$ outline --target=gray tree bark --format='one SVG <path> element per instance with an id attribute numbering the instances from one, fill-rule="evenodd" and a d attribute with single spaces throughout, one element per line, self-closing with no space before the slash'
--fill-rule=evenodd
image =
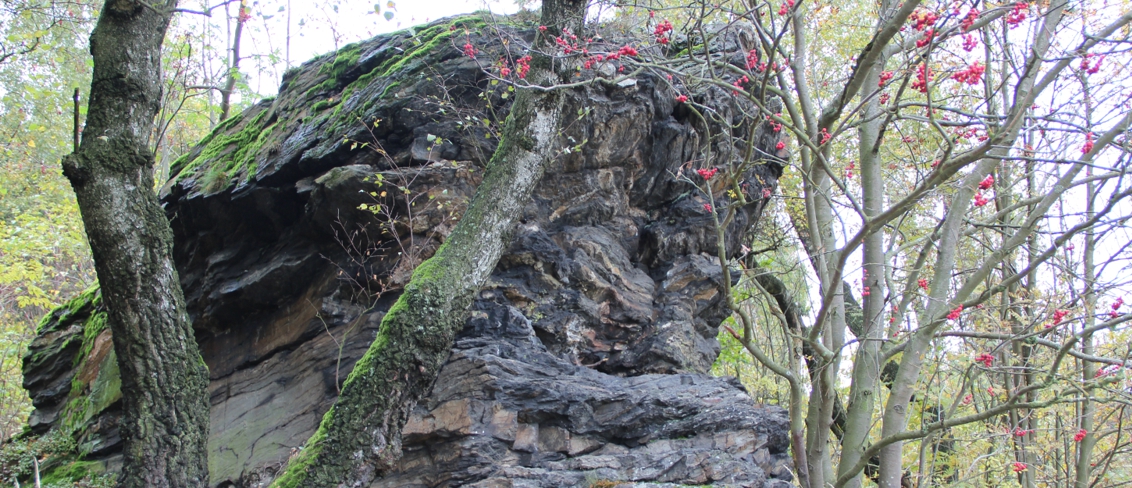
<path id="1" fill-rule="evenodd" d="M 516 220 L 559 147 L 559 126 L 572 114 L 563 114 L 564 91 L 558 90 L 520 90 L 504 126 L 503 137 L 465 215 L 436 254 L 417 268 L 400 298 L 384 318 L 377 338 L 350 374 L 335 405 L 325 415 L 318 430 L 273 486 L 282 487 L 363 486 L 386 471 L 400 458 L 401 431 L 414 405 L 429 392 L 465 319 L 475 294 L 487 279 L 508 244 Z M 542 5 L 542 23 L 549 29 L 536 40 L 536 47 L 553 48 L 550 33 L 562 32 L 563 27 L 577 33 L 584 23 L 586 0 L 545 0 Z M 559 81 L 547 57 L 534 58 L 528 78 L 533 84 L 549 85 Z"/>
<path id="2" fill-rule="evenodd" d="M 123 487 L 177 487 L 204 486 L 207 482 L 208 374 L 195 342 L 171 254 L 172 234 L 155 194 L 153 175 L 154 158 L 147 143 L 161 95 L 160 49 L 177 0 L 167 0 L 151 6 L 136 0 L 107 0 L 90 39 L 94 68 L 85 136 L 76 151 L 64 159 L 62 169 L 74 188 L 92 250 L 103 298 L 109 310 L 109 321 L 121 373 L 124 412 L 121 427 L 124 449 L 124 463 L 118 484 Z"/>

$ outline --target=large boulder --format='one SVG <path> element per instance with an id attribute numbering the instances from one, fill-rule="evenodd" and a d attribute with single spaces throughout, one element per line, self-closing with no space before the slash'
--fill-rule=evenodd
<path id="1" fill-rule="evenodd" d="M 723 274 L 716 258 L 717 240 L 704 195 L 690 182 L 708 145 L 722 167 L 738 152 L 707 136 L 664 78 L 642 75 L 619 84 L 593 84 L 572 98 L 580 118 L 561 133 L 567 148 L 552 165 L 515 228 L 513 241 L 478 300 L 432 392 L 405 426 L 401 466 L 373 486 L 611 486 L 617 482 L 761 486 L 787 483 L 787 417 L 780 408 L 755 405 L 737 381 L 708 375 L 719 349 L 715 334 L 729 312 L 720 294 Z M 533 27 L 491 25 L 478 15 L 449 19 L 345 47 L 286 74 L 279 95 L 231 118 L 176 164 L 161 197 L 175 235 L 175 257 L 199 344 L 211 374 L 210 470 L 214 486 L 264 486 L 301 447 L 333 402 L 352 366 L 374 339 L 381 320 L 413 270 L 442 243 L 470 199 L 496 144 L 511 93 L 507 84 L 493 82 L 484 68 L 534 35 Z M 115 365 L 95 290 L 46 319 L 25 363 L 25 382 L 36 408 L 29 427 L 35 436 L 63 428 L 78 440 L 79 456 L 113 471 L 121 449 L 117 428 Z M 727 228 L 725 247 L 733 256 L 760 216 L 783 168 L 774 160 L 745 171 L 743 188 L 756 197 Z M 720 90 L 704 88 L 695 95 L 741 126 L 733 100 Z M 481 50 L 476 60 L 460 53 L 465 41 Z"/>

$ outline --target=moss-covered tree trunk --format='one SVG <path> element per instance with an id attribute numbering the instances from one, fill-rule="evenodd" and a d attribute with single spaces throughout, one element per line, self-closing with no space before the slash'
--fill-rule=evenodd
<path id="1" fill-rule="evenodd" d="M 200 486 L 207 484 L 208 375 L 195 342 L 171 254 L 172 234 L 155 194 L 153 176 L 154 156 L 148 148 L 148 140 L 161 95 L 160 47 L 177 1 L 171 0 L 144 3 L 136 0 L 107 0 L 90 39 L 94 65 L 87 124 L 80 147 L 63 161 L 64 173 L 74 188 L 91 246 L 121 373 L 124 412 L 121 424 L 125 458 L 118 485 L 126 487 L 177 487 Z"/>
<path id="2" fill-rule="evenodd" d="M 465 215 L 436 254 L 416 269 L 409 285 L 385 317 L 375 341 L 350 374 L 335 405 L 325 415 L 318 430 L 273 486 L 282 487 L 316 487 L 363 486 L 389 469 L 401 456 L 401 431 L 414 405 L 429 392 L 449 351 L 478 289 L 483 286 L 509 242 L 511 231 L 548 163 L 558 155 L 559 127 L 568 114 L 563 114 L 564 91 L 520 90 L 505 124 L 502 140 Z M 544 0 L 541 20 L 551 34 L 565 28 L 578 32 L 585 18 L 585 0 Z M 558 80 L 548 58 L 534 59 L 528 79 L 533 83 L 548 85 Z M 535 44 L 547 48 L 553 45 L 545 33 Z"/>

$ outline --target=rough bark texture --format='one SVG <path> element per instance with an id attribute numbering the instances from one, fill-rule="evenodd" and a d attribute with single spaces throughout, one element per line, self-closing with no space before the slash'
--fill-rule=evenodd
<path id="1" fill-rule="evenodd" d="M 63 161 L 64 172 L 75 190 L 96 265 L 121 374 L 123 419 L 121 423 L 124 457 L 119 486 L 199 486 L 207 482 L 206 456 L 209 420 L 207 397 L 208 374 L 195 342 L 172 257 L 172 234 L 154 191 L 153 171 L 154 159 L 146 145 L 160 97 L 160 48 L 176 2 L 168 1 L 149 8 L 136 1 L 114 0 L 106 2 L 90 40 L 94 69 L 85 135 L 78 150 Z"/>
<path id="2" fill-rule="evenodd" d="M 789 478 L 787 418 L 781 408 L 756 405 L 736 381 L 707 375 L 720 349 L 714 337 L 729 312 L 720 290 L 722 271 L 712 256 L 717 240 L 703 196 L 689 181 L 700 177 L 685 163 L 702 158 L 707 132 L 661 77 L 644 75 L 617 86 L 597 85 L 566 93 L 566 115 L 589 111 L 561 132 L 575 150 L 560 153 L 517 216 L 512 239 L 479 294 L 433 387 L 413 409 L 403 429 L 401 462 L 368 486 L 582 486 L 604 482 L 783 487 Z M 516 98 L 485 74 L 480 64 L 534 40 L 539 22 L 474 15 L 447 19 L 343 48 L 288 73 L 278 96 L 237 114 L 177 163 L 162 198 L 174 231 L 174 255 L 199 343 L 211 376 L 210 486 L 265 487 L 314 432 L 338 395 L 341 382 L 370 347 L 387 312 L 402 294 L 414 266 L 451 240 L 453 229 L 485 177 L 483 169 L 499 143 L 482 119 L 498 125 Z M 25 361 L 26 383 L 36 408 L 29 423 L 36 434 L 77 421 L 81 458 L 115 469 L 119 448 L 112 357 L 102 350 L 111 333 L 95 328 L 99 300 L 93 292 L 49 316 Z M 753 204 L 740 208 L 725 237 L 731 257 L 736 255 L 782 175 L 780 164 L 760 164 L 741 177 Z M 742 120 L 727 89 L 689 86 L 686 91 L 724 116 L 723 127 Z M 357 209 L 362 203 L 391 209 L 395 232 L 382 234 L 373 213 Z M 733 36 L 722 36 L 717 46 L 742 63 L 746 52 Z M 718 142 L 711 149 L 720 166 L 744 153 Z M 418 205 L 410 207 L 392 185 L 405 183 Z M 460 54 L 465 41 L 481 50 L 476 60 Z M 592 49 L 616 52 L 626 42 L 618 39 Z M 378 143 L 389 156 L 345 140 Z M 359 289 L 354 280 L 365 274 L 373 288 Z M 719 208 L 731 205 L 725 196 L 716 199 Z"/>

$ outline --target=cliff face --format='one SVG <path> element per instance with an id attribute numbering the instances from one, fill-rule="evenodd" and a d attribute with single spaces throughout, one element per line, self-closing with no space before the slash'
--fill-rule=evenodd
<path id="1" fill-rule="evenodd" d="M 694 119 L 664 80 L 643 75 L 615 86 L 593 85 L 575 98 L 578 121 L 563 131 L 564 150 L 528 204 L 510 246 L 478 300 L 437 383 L 404 430 L 404 455 L 399 470 L 373 486 L 583 486 L 604 481 L 772 486 L 786 481 L 787 421 L 782 409 L 754 405 L 738 383 L 706 374 L 719 352 L 715 337 L 728 312 L 718 290 L 722 272 L 713 256 L 717 243 L 704 196 L 687 182 L 709 146 L 725 162 L 736 150 Z M 316 59 L 285 76 L 279 95 L 232 118 L 173 166 L 176 174 L 162 194 L 175 236 L 177 265 L 204 358 L 211 372 L 212 421 L 210 471 L 215 486 L 262 486 L 301 447 L 336 396 L 338 387 L 369 344 L 413 267 L 437 249 L 468 203 L 495 145 L 510 93 L 504 84 L 492 83 L 483 68 L 503 52 L 505 36 L 530 37 L 534 30 L 511 26 L 498 33 L 478 17 L 463 17 L 373 39 Z M 115 365 L 108 335 L 98 320 L 101 305 L 94 290 L 47 317 L 25 363 L 25 382 L 36 407 L 29 424 L 34 434 L 60 428 L 76 436 L 82 456 L 112 469 L 118 452 Z M 767 195 L 775 190 L 782 166 L 769 162 L 742 175 L 750 195 Z M 765 198 L 741 210 L 725 235 L 732 254 L 760 217 Z M 696 96 L 726 115 L 734 109 L 725 94 L 709 88 Z M 457 47 L 469 40 L 481 49 L 477 60 L 463 56 Z"/>

